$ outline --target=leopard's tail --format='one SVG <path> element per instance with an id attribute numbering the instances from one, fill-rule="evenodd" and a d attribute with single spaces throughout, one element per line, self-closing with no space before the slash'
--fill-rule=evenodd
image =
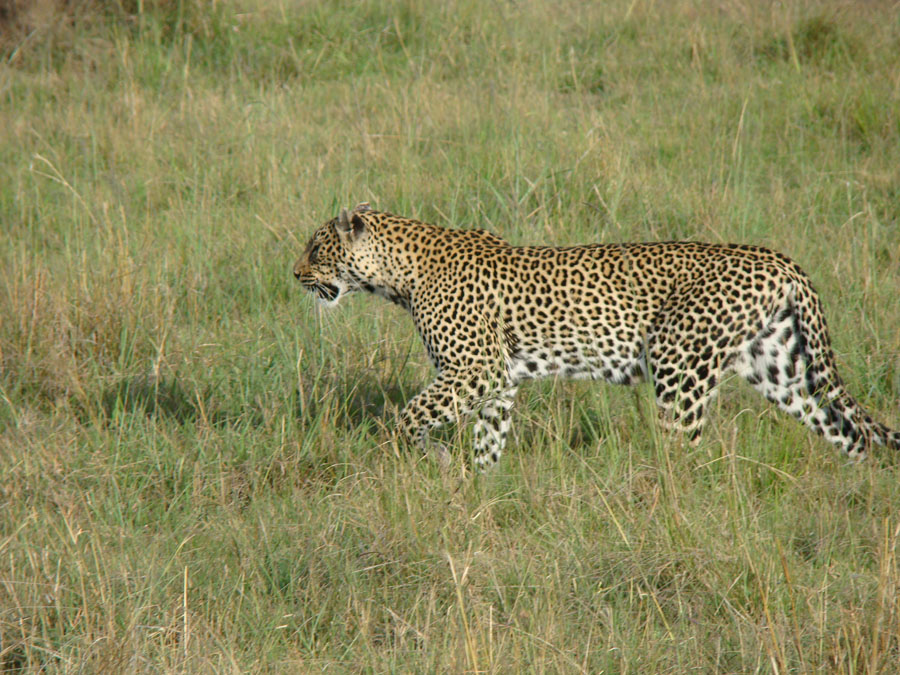
<path id="1" fill-rule="evenodd" d="M 877 422 L 873 422 L 873 437 L 876 443 L 883 445 L 891 449 L 900 450 L 900 431 L 893 430 L 882 424 Z"/>
<path id="2" fill-rule="evenodd" d="M 834 443 L 840 445 L 845 453 L 852 458 L 863 459 L 871 445 L 879 445 L 900 451 L 900 433 L 874 420 L 847 390 L 838 373 L 820 300 L 807 277 L 801 272 L 801 276 L 794 285 L 791 303 L 795 320 L 796 332 L 799 338 L 795 347 L 802 351 L 801 359 L 805 364 L 805 389 L 822 413 L 806 423 Z"/>

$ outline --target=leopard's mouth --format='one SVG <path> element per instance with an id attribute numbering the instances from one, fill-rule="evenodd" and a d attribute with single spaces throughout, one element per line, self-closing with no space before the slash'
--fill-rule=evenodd
<path id="1" fill-rule="evenodd" d="M 327 302 L 334 302 L 340 294 L 340 289 L 334 285 L 328 284 L 318 284 L 314 290 L 319 298 Z"/>
<path id="2" fill-rule="evenodd" d="M 314 294 L 318 300 L 324 303 L 329 304 L 336 302 L 341 292 L 340 288 L 331 284 L 320 282 L 313 282 L 309 283 L 303 283 L 306 289 Z"/>

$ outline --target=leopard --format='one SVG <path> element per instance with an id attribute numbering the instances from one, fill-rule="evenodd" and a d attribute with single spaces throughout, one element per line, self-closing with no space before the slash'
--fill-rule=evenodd
<path id="1" fill-rule="evenodd" d="M 294 276 L 323 306 L 333 306 L 352 293 L 362 291 L 382 297 L 408 311 L 437 374 L 433 381 L 407 402 L 397 417 L 397 434 L 427 454 L 434 429 L 474 417 L 471 461 L 482 471 L 497 464 L 507 443 L 516 392 L 524 381 L 548 377 L 583 378 L 627 385 L 650 380 L 662 426 L 697 444 L 710 405 L 725 375 L 735 373 L 770 401 L 855 460 L 863 460 L 875 445 L 900 450 L 900 433 L 874 420 L 847 390 L 839 377 L 820 298 L 806 273 L 787 256 L 757 245 L 671 241 L 636 243 L 600 243 L 571 246 L 515 246 L 487 230 L 447 228 L 375 210 L 366 201 L 339 214 L 315 230 L 293 269 Z"/>

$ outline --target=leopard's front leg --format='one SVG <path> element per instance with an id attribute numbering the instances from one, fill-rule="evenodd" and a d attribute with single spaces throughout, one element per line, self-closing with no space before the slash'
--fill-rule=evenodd
<path id="1" fill-rule="evenodd" d="M 508 428 L 508 413 L 516 389 L 512 386 L 496 393 L 496 387 L 490 387 L 491 380 L 487 372 L 468 370 L 462 372 L 444 371 L 422 391 L 410 400 L 398 416 L 398 431 L 407 441 L 416 445 L 425 453 L 436 451 L 440 460 L 445 464 L 450 460 L 446 449 L 428 442 L 428 432 L 445 424 L 457 422 L 463 417 L 480 409 L 481 413 L 475 430 L 476 462 L 480 466 L 495 462 L 502 450 Z"/>
<path id="2" fill-rule="evenodd" d="M 475 452 L 474 463 L 481 470 L 487 470 L 498 462 L 506 443 L 506 439 L 510 426 L 510 410 L 513 405 L 517 389 L 517 385 L 511 385 L 501 389 L 480 408 L 479 417 L 474 426 L 474 446 Z"/>
<path id="3" fill-rule="evenodd" d="M 428 443 L 428 432 L 448 423 L 457 422 L 461 416 L 471 413 L 473 409 L 472 402 L 469 398 L 460 378 L 444 371 L 423 390 L 411 399 L 399 414 L 398 421 L 398 431 L 405 440 L 417 446 L 424 454 L 434 448 L 443 464 L 449 463 L 449 456 L 445 448 Z"/>

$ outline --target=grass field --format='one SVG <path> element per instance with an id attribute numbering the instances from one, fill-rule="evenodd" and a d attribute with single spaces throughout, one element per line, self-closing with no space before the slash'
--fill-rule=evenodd
<path id="1" fill-rule="evenodd" d="M 468 430 L 449 434 L 456 454 L 450 471 L 397 449 L 391 438 L 391 415 L 432 376 L 422 349 L 403 311 L 373 297 L 356 297 L 334 311 L 319 311 L 291 276 L 291 267 L 311 229 L 357 201 L 443 225 L 485 227 L 517 243 L 571 243 L 685 238 L 763 244 L 787 253 L 809 272 L 823 299 L 842 373 L 852 391 L 879 420 L 900 427 L 900 10 L 895 2 L 537 2 L 449 2 L 129 1 L 62 11 L 46 0 L 5 28 L 0 81 L 0 672 L 280 672 L 891 673 L 900 661 L 900 470 L 886 452 L 857 467 L 742 385 L 726 382 L 699 448 L 656 432 L 651 391 L 585 383 L 545 382 L 524 387 L 514 412 L 515 434 L 498 470 L 466 478 Z"/>

